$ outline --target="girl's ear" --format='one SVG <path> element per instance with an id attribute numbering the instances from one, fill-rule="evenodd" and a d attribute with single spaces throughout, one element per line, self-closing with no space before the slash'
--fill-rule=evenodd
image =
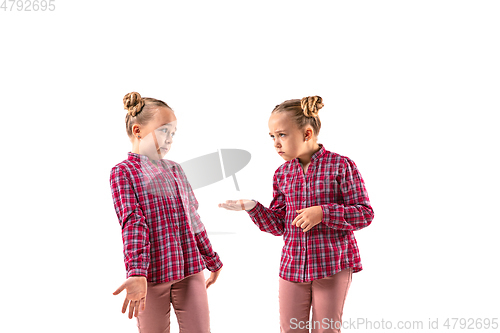
<path id="1" fill-rule="evenodd" d="M 132 128 L 132 133 L 135 135 L 139 133 L 140 131 L 138 124 L 134 124 Z"/>
<path id="2" fill-rule="evenodd" d="M 304 139 L 307 141 L 312 138 L 313 134 L 313 132 L 311 128 L 307 128 L 304 134 Z"/>

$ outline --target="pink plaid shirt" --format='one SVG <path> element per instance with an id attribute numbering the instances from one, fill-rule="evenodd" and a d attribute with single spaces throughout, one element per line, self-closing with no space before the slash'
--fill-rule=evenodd
<path id="1" fill-rule="evenodd" d="M 191 187 L 180 165 L 172 161 L 163 159 L 158 163 L 159 169 L 144 155 L 128 152 L 128 158 L 112 168 L 110 175 L 110 185 L 116 213 L 122 229 L 124 259 L 128 278 L 133 275 L 145 276 L 149 282 L 161 283 L 183 278 L 201 271 L 205 268 L 215 272 L 223 266 L 217 253 L 213 250 L 197 211 L 198 204 Z"/>
<path id="2" fill-rule="evenodd" d="M 364 183 L 355 163 L 347 157 L 326 150 L 320 143 L 321 149 L 312 155 L 310 164 L 305 175 L 298 158 L 285 162 L 275 172 L 273 180 L 273 198 L 268 209 L 259 202 L 253 209 L 247 211 L 252 220 L 261 230 L 277 236 L 283 235 L 285 243 L 282 252 L 279 276 L 286 280 L 294 282 L 306 282 L 330 276 L 342 270 L 352 267 L 354 273 L 362 270 L 358 247 L 353 231 L 361 229 L 371 224 L 374 215 Z M 313 206 L 322 206 L 323 220 L 310 230 L 304 233 L 301 228 L 290 225 L 298 214 L 296 210 Z"/>

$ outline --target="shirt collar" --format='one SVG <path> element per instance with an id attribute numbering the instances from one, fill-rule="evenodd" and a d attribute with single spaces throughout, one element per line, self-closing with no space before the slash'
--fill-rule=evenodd
<path id="1" fill-rule="evenodd" d="M 325 152 L 326 151 L 323 145 L 324 144 L 319 143 L 318 144 L 320 147 L 320 149 L 314 153 L 311 157 L 311 162 L 312 162 L 320 158 Z M 300 164 L 300 161 L 298 157 L 294 159 Z"/>
<path id="2" fill-rule="evenodd" d="M 319 158 L 325 153 L 325 149 L 323 145 L 324 144 L 319 143 L 318 144 L 320 147 L 320 149 L 314 153 L 311 157 L 311 162 Z"/>
<path id="3" fill-rule="evenodd" d="M 152 166 L 154 165 L 148 157 L 144 155 L 130 152 L 128 152 L 128 160 L 136 161 L 140 163 L 142 165 L 148 165 L 148 163 Z M 156 166 L 160 166 L 161 165 L 163 169 L 167 170 L 171 169 L 175 169 L 175 162 L 172 163 L 172 161 L 167 159 L 160 159 Z"/>
<path id="4" fill-rule="evenodd" d="M 149 161 L 149 158 L 146 156 L 141 154 L 130 152 L 128 152 L 128 160 L 131 160 L 140 162 L 144 162 Z"/>
<path id="5" fill-rule="evenodd" d="M 149 163 L 152 164 L 154 163 L 145 155 L 140 154 L 131 152 L 128 152 L 128 160 L 136 161 L 146 165 Z M 165 163 L 164 162 L 164 160 L 162 159 L 158 160 L 158 161 L 157 165 Z"/>

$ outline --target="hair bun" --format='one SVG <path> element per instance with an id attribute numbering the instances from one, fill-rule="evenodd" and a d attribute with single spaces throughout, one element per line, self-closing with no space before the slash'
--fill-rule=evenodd
<path id="1" fill-rule="evenodd" d="M 133 92 L 126 94 L 123 99 L 124 109 L 128 110 L 128 112 L 131 116 L 135 117 L 138 113 L 140 113 L 145 103 L 141 96 L 138 92 Z"/>
<path id="2" fill-rule="evenodd" d="M 301 107 L 306 117 L 317 117 L 319 111 L 324 105 L 322 102 L 322 98 L 319 96 L 308 96 L 310 97 L 305 97 L 301 99 Z"/>

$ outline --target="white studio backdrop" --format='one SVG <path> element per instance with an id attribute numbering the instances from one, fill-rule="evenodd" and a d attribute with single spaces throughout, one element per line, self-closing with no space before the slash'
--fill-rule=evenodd
<path id="1" fill-rule="evenodd" d="M 344 309 L 344 320 L 391 321 L 422 321 L 427 332 L 429 320 L 439 319 L 440 326 L 448 318 L 496 318 L 499 312 L 498 227 L 498 123 L 500 76 L 500 4 L 495 1 L 299 1 L 208 2 L 112 1 L 56 2 L 54 11 L 25 11 L 8 1 L 0 11 L 2 41 L 0 85 L 4 144 L 2 154 L 2 230 L 1 234 L 3 298 L 0 327 L 1 332 L 137 332 L 136 323 L 120 313 L 124 295 L 111 295 L 125 278 L 120 229 L 111 198 L 108 175 L 111 167 L 125 159 L 132 146 L 126 137 L 122 97 L 131 90 L 166 101 L 175 110 L 179 126 L 169 158 L 180 163 L 227 147 L 248 150 L 252 156 L 250 163 L 236 175 L 240 191 L 236 191 L 231 177 L 195 191 L 200 207 L 199 212 L 215 249 L 225 264 L 218 281 L 208 289 L 212 332 L 278 332 L 278 272 L 282 238 L 260 232 L 245 212 L 229 212 L 216 206 L 227 199 L 254 198 L 268 206 L 272 198 L 272 174 L 284 161 L 275 153 L 266 123 L 274 106 L 288 99 L 320 94 L 326 106 L 319 113 L 323 125 L 318 140 L 329 150 L 354 159 L 363 177 L 376 215 L 371 226 L 356 233 L 364 270 L 354 275 Z M 376 330 L 361 326 L 343 330 L 360 332 Z M 173 315 L 172 332 L 178 332 Z"/>

